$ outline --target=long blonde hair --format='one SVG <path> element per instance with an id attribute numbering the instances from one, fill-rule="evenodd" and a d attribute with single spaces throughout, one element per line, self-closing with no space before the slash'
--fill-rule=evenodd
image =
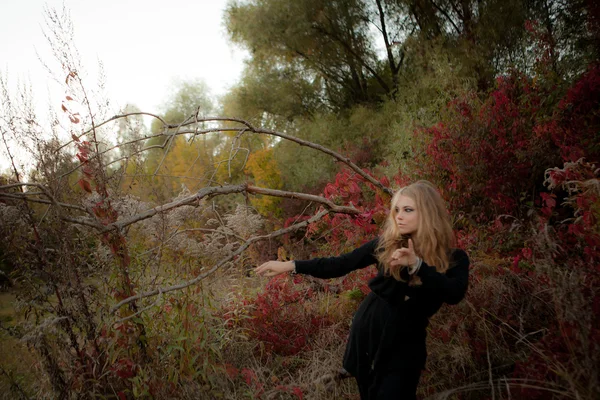
<path id="1" fill-rule="evenodd" d="M 397 225 L 395 206 L 400 196 L 406 196 L 412 199 L 418 212 L 418 228 L 411 238 L 413 242 L 415 253 L 429 265 L 434 266 L 438 272 L 445 272 L 449 267 L 449 253 L 455 242 L 449 214 L 444 201 L 435 187 L 428 181 L 421 180 L 396 191 L 391 200 L 391 209 L 385 224 L 376 252 L 378 260 L 383 267 L 385 275 L 392 275 L 395 279 L 400 280 L 400 268 L 390 266 L 391 257 L 393 252 L 400 247 L 408 247 L 408 236 L 399 234 Z"/>

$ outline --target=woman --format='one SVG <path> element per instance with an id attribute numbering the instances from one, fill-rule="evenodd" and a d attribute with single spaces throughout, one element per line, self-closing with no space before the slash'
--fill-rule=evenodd
<path id="1" fill-rule="evenodd" d="M 464 298 L 468 286 L 469 260 L 464 250 L 452 249 L 454 239 L 449 216 L 443 200 L 433 185 L 426 181 L 419 181 L 397 191 L 391 200 L 391 210 L 381 236 L 348 253 L 338 257 L 320 258 L 304 261 L 269 261 L 255 269 L 258 274 L 272 276 L 286 272 L 295 272 L 321 278 L 330 278 L 342 276 L 354 270 L 377 263 L 378 275 L 369 282 L 371 292 L 361 304 L 354 317 L 343 361 L 344 370 L 356 378 L 362 399 L 415 399 L 418 381 L 426 360 L 426 330 L 430 317 L 436 313 L 443 303 L 456 304 Z"/>

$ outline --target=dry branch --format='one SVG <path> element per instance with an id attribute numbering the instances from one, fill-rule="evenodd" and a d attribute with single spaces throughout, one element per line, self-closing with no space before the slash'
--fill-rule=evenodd
<path id="1" fill-rule="evenodd" d="M 84 212 L 88 211 L 83 207 L 71 204 L 59 202 L 54 202 L 50 200 L 47 200 L 33 197 L 29 197 L 27 192 L 21 194 L 13 193 L 0 193 L 0 197 L 29 201 L 30 202 L 53 205 L 57 205 L 61 207 L 72 209 Z"/>
<path id="2" fill-rule="evenodd" d="M 104 233 L 114 230 L 118 231 L 128 226 L 147 219 L 159 214 L 184 206 L 196 204 L 201 200 L 207 197 L 219 195 L 224 195 L 236 193 L 242 193 L 266 195 L 277 197 L 282 197 L 305 200 L 321 204 L 331 211 L 336 212 L 354 215 L 359 214 L 359 211 L 353 207 L 341 206 L 335 204 L 324 197 L 297 192 L 292 192 L 258 187 L 245 184 L 233 185 L 203 188 L 194 194 L 150 209 L 107 225 L 103 225 L 89 218 L 79 217 L 80 218 L 64 217 L 60 218 L 66 221 L 92 227 Z M 6 193 L 0 192 L 0 198 L 16 198 L 28 201 L 54 205 L 80 211 L 87 211 L 82 207 L 71 204 L 57 202 L 48 192 L 46 188 L 39 184 L 19 183 L 9 185 L 0 186 L 0 190 L 8 188 L 23 186 L 35 186 L 40 188 L 51 200 L 46 200 L 28 197 L 24 194 Z"/>
<path id="3" fill-rule="evenodd" d="M 393 191 L 365 172 L 348 158 L 332 150 L 318 144 L 311 142 L 280 132 L 256 127 L 246 120 L 236 118 L 218 117 L 214 117 L 198 118 L 197 114 L 190 117 L 181 123 L 177 124 L 168 124 L 161 118 L 153 114 L 136 112 L 138 113 L 123 114 L 114 116 L 107 120 L 96 125 L 98 127 L 115 120 L 135 115 L 147 115 L 159 119 L 163 124 L 163 133 L 149 136 L 130 141 L 123 144 L 131 144 L 154 137 L 162 136 L 171 129 L 176 129 L 177 131 L 168 133 L 169 140 L 178 135 L 189 134 L 198 135 L 217 132 L 243 131 L 269 135 L 279 137 L 293 142 L 319 151 L 330 156 L 343 163 L 366 180 L 386 193 L 393 194 Z M 215 127 L 204 129 L 182 130 L 182 128 L 188 126 L 211 122 L 225 122 L 241 124 L 245 128 L 235 127 Z M 163 148 L 171 141 L 167 140 L 163 145 L 151 146 L 154 148 L 158 147 Z M 91 130 L 87 130 L 77 137 L 80 138 L 91 132 Z M 103 154 L 121 145 L 119 145 L 100 153 Z M 71 173 L 83 165 L 78 165 Z M 64 145 L 72 143 L 72 141 Z"/>
<path id="4" fill-rule="evenodd" d="M 144 298 L 166 293 L 171 291 L 180 290 L 195 284 L 206 278 L 215 272 L 221 267 L 241 254 L 252 244 L 259 241 L 270 239 L 295 231 L 319 220 L 330 212 L 323 210 L 309 219 L 279 230 L 275 231 L 270 234 L 252 237 L 240 245 L 240 247 L 229 255 L 218 262 L 209 270 L 188 281 L 175 285 L 164 288 L 159 288 L 132 296 L 123 300 L 111 308 L 112 313 L 128 303 Z"/>
<path id="5" fill-rule="evenodd" d="M 116 304 L 111 310 L 113 312 L 125 305 L 140 299 L 188 287 L 204 279 L 240 255 L 252 244 L 258 241 L 270 239 L 295 231 L 321 219 L 330 212 L 356 215 L 361 212 L 352 206 L 340 206 L 323 197 L 304 193 L 270 189 L 243 184 L 235 185 L 205 187 L 193 194 L 149 209 L 106 225 L 99 222 L 96 218 L 61 216 L 64 221 L 92 227 L 102 234 L 112 231 L 120 231 L 131 225 L 183 206 L 196 205 L 204 199 L 213 196 L 241 193 L 299 199 L 320 204 L 326 208 L 309 219 L 266 235 L 256 236 L 241 242 L 240 246 L 232 253 L 218 262 L 207 271 L 188 281 L 168 287 L 156 289 L 129 297 Z M 148 146 L 140 151 L 146 151 L 151 148 L 165 148 L 175 136 L 187 134 L 199 135 L 217 132 L 239 132 L 239 135 L 249 132 L 274 136 L 314 149 L 330 156 L 346 165 L 352 170 L 377 188 L 388 194 L 392 194 L 391 190 L 361 169 L 348 158 L 325 147 L 284 133 L 255 127 L 247 121 L 241 119 L 216 117 L 199 118 L 197 113 L 179 124 L 169 124 L 157 115 L 140 112 L 116 115 L 102 122 L 96 124 L 90 129 L 77 136 L 78 140 L 96 129 L 113 121 L 135 115 L 148 115 L 159 120 L 163 125 L 163 133 L 150 135 L 117 145 L 101 152 L 96 151 L 96 157 L 121 146 L 147 140 L 159 136 L 169 136 L 163 145 Z M 58 202 L 42 184 L 16 183 L 0 187 L 0 197 L 17 198 L 25 200 L 78 211 L 90 211 L 80 206 Z M 1 189 L 36 185 L 42 192 L 48 200 L 32 196 L 26 193 L 3 193 Z M 209 124 L 232 123 L 239 126 L 210 127 L 199 129 L 200 124 Z M 64 175 L 70 174 L 86 164 L 82 163 Z M 74 142 L 75 140 L 62 145 L 59 150 Z"/>

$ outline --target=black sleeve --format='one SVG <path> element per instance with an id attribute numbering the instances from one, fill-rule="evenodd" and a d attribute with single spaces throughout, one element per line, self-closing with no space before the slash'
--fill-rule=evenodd
<path id="1" fill-rule="evenodd" d="M 345 275 L 354 270 L 360 269 L 376 263 L 377 260 L 374 254 L 379 239 L 375 239 L 366 243 L 353 251 L 337 257 L 321 258 L 317 258 L 309 260 L 301 260 L 295 261 L 296 272 L 313 276 L 319 278 L 333 278 Z"/>
<path id="2" fill-rule="evenodd" d="M 449 304 L 457 304 L 463 299 L 466 293 L 468 285 L 469 267 L 470 262 L 468 256 L 463 250 L 457 249 L 452 253 L 451 267 L 447 270 L 445 274 L 437 272 L 434 266 L 430 266 L 423 262 L 417 274 L 421 278 L 423 286 L 440 291 L 444 301 Z"/>

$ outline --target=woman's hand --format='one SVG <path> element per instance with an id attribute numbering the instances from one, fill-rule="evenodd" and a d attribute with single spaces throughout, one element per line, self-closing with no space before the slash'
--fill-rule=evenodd
<path id="1" fill-rule="evenodd" d="M 392 254 L 392 259 L 390 262 L 390 266 L 395 267 L 400 266 L 400 267 L 404 266 L 408 267 L 414 265 L 417 261 L 417 257 L 415 253 L 413 244 L 412 239 L 408 239 L 408 248 L 403 247 L 394 251 Z"/>
<path id="2" fill-rule="evenodd" d="M 294 271 L 295 266 L 293 261 L 288 261 L 284 262 L 280 261 L 269 261 L 265 263 L 254 269 L 258 275 L 263 275 L 269 277 L 278 275 L 282 273 Z"/>

